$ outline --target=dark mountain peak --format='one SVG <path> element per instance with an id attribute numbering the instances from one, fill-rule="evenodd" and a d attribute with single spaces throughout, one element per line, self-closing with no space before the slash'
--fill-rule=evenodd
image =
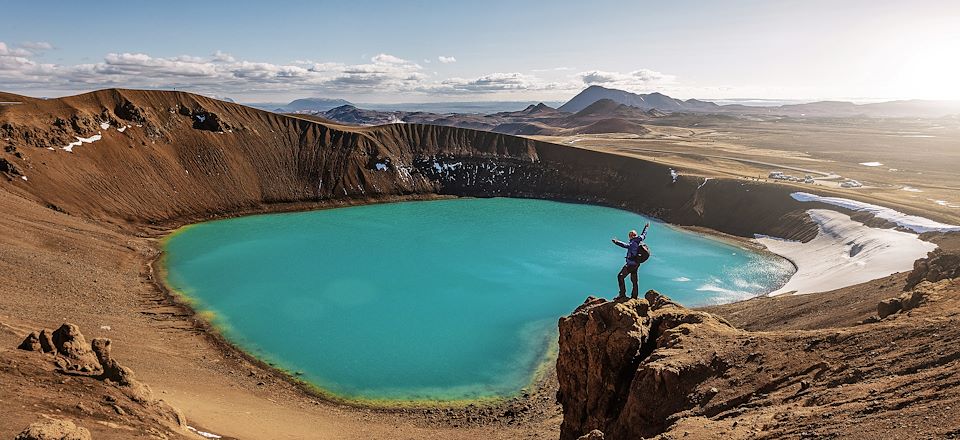
<path id="1" fill-rule="evenodd" d="M 660 110 L 654 108 L 654 109 L 647 110 L 645 113 L 650 117 L 655 118 L 663 117 L 667 115 L 667 113 Z"/>
<path id="2" fill-rule="evenodd" d="M 303 98 L 294 100 L 282 108 L 285 112 L 321 112 L 345 105 L 350 105 L 350 102 L 342 99 L 311 97 L 313 98 Z"/>
<path id="3" fill-rule="evenodd" d="M 624 105 L 635 107 L 644 110 L 655 108 L 659 110 L 672 112 L 679 111 L 703 111 L 712 109 L 717 106 L 711 102 L 701 101 L 685 102 L 658 92 L 646 94 L 638 94 L 616 89 L 611 89 L 599 86 L 590 86 L 559 108 L 559 110 L 576 113 L 601 99 L 610 99 Z"/>
<path id="4" fill-rule="evenodd" d="M 327 111 L 336 111 L 340 112 L 345 111 L 350 111 L 357 110 L 359 109 L 355 106 L 351 104 L 343 104 L 345 105 L 340 105 L 332 108 Z"/>
<path id="5" fill-rule="evenodd" d="M 598 114 L 609 113 L 624 105 L 611 99 L 604 98 L 596 101 L 576 113 L 577 116 L 596 115 Z"/>
<path id="6" fill-rule="evenodd" d="M 528 106 L 523 112 L 527 114 L 534 114 L 548 112 L 552 112 L 557 110 L 541 102 L 539 104 L 533 105 Z"/>

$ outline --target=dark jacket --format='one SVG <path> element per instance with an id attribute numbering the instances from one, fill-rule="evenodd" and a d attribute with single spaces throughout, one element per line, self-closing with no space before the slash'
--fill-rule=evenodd
<path id="1" fill-rule="evenodd" d="M 631 239 L 629 243 L 625 243 L 621 241 L 617 240 L 614 243 L 619 246 L 628 249 L 625 258 L 627 264 L 632 265 L 638 265 L 637 258 L 638 253 L 647 233 L 648 227 L 645 227 L 641 233 L 638 236 Z"/>

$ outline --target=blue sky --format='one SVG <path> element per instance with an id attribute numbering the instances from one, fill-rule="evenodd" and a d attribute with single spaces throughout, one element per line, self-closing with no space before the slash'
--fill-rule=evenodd
<path id="1" fill-rule="evenodd" d="M 960 2 L 952 1 L 660 1 L 533 1 L 431 2 L 421 1 L 275 2 L 58 2 L 0 1 L 5 18 L 0 33 L 0 90 L 54 96 L 108 87 L 178 88 L 248 101 L 280 101 L 307 96 L 341 97 L 362 102 L 394 102 L 495 100 L 565 100 L 591 83 L 641 92 L 661 91 L 677 97 L 804 99 L 824 98 L 887 99 L 899 98 L 960 99 L 956 78 L 960 76 Z"/>

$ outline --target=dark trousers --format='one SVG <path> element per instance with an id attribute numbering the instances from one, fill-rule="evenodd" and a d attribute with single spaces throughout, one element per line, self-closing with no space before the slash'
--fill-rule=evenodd
<path id="1" fill-rule="evenodd" d="M 619 294 L 621 296 L 625 295 L 626 291 L 625 283 L 625 279 L 629 274 L 632 284 L 632 291 L 631 296 L 635 298 L 638 297 L 638 277 L 637 272 L 640 265 L 625 264 L 618 274 Z"/>

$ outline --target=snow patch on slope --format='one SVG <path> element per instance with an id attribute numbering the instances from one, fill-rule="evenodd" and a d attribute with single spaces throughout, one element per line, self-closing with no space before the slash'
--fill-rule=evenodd
<path id="1" fill-rule="evenodd" d="M 755 240 L 771 251 L 792 261 L 797 267 L 797 271 L 784 286 L 769 295 L 777 295 L 792 292 L 799 294 L 828 291 L 877 279 L 899 272 L 911 270 L 915 260 L 923 257 L 936 248 L 935 244 L 920 240 L 916 234 L 894 230 L 868 227 L 839 212 L 823 209 L 815 209 L 806 211 L 819 227 L 818 235 L 812 240 L 805 243 L 757 235 Z"/>
<path id="2" fill-rule="evenodd" d="M 81 145 L 85 143 L 92 143 L 98 141 L 102 139 L 102 136 L 99 132 L 98 134 L 85 138 L 77 136 L 77 141 L 69 143 L 69 144 L 61 149 L 72 153 L 73 148 Z"/>
<path id="3" fill-rule="evenodd" d="M 791 194 L 794 199 L 803 202 L 820 202 L 856 211 L 868 212 L 879 218 L 886 220 L 918 233 L 937 231 L 941 232 L 960 231 L 960 226 L 945 224 L 921 217 L 907 214 L 888 208 L 863 202 L 837 197 L 825 197 L 803 192 L 796 192 Z"/>

